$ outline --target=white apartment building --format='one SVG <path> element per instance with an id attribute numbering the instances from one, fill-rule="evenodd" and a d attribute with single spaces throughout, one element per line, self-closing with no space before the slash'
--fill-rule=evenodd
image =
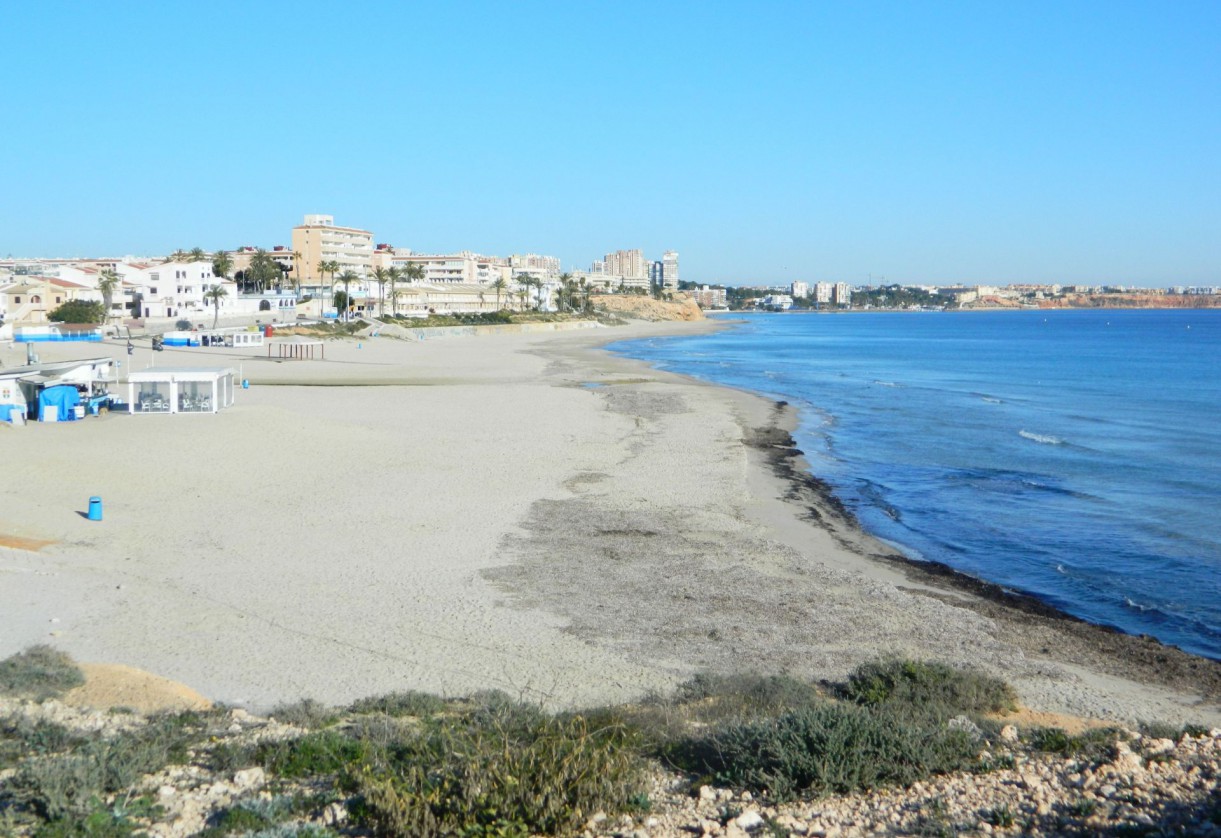
<path id="1" fill-rule="evenodd" d="M 298 255 L 300 275 L 297 280 L 303 284 L 322 284 L 318 268 L 320 262 L 337 262 L 339 266 L 337 275 L 349 270 L 364 278 L 373 267 L 374 245 L 373 234 L 369 231 L 353 228 L 335 226 L 333 216 L 318 214 L 304 215 L 304 223 L 292 229 L 291 250 Z"/>
<path id="2" fill-rule="evenodd" d="M 672 292 L 678 290 L 679 277 L 678 254 L 676 251 L 668 250 L 664 252 L 662 262 L 662 283 L 665 289 Z"/>
<path id="3" fill-rule="evenodd" d="M 727 290 L 719 288 L 717 289 L 710 288 L 707 284 L 701 288 L 690 292 L 694 300 L 702 309 L 721 308 L 727 308 L 728 304 L 727 297 Z"/>
<path id="4" fill-rule="evenodd" d="M 637 289 L 649 290 L 649 280 L 647 275 L 642 277 L 629 277 L 608 273 L 600 273 L 577 271 L 572 274 L 573 280 L 579 284 L 583 279 L 588 287 L 610 291 Z"/>
<path id="5" fill-rule="evenodd" d="M 851 303 L 851 287 L 846 283 L 841 282 L 835 284 L 834 291 L 834 304 L 842 306 L 849 306 Z"/>
<path id="6" fill-rule="evenodd" d="M 395 267 L 404 270 L 411 265 L 420 265 L 424 271 L 422 283 L 436 285 L 453 284 L 490 285 L 502 278 L 509 282 L 513 279 L 513 270 L 505 258 L 484 256 L 465 251 L 456 254 L 440 255 L 419 254 L 407 249 L 384 248 L 376 251 L 373 266 L 385 268 Z"/>
<path id="7" fill-rule="evenodd" d="M 828 282 L 819 282 L 815 284 L 815 301 L 818 303 L 831 303 L 834 289 L 833 284 Z"/>
<path id="8" fill-rule="evenodd" d="M 133 315 L 139 318 L 194 318 L 211 309 L 203 294 L 221 281 L 213 274 L 211 262 L 201 260 L 192 262 L 168 262 L 132 272 L 125 277 L 123 289 L 136 305 Z M 226 289 L 231 298 L 237 298 L 236 285 Z"/>
<path id="9" fill-rule="evenodd" d="M 809 296 L 809 287 L 808 283 L 800 281 L 793 281 L 790 285 L 790 295 L 794 298 L 804 298 Z"/>
<path id="10" fill-rule="evenodd" d="M 561 259 L 557 257 L 534 254 L 514 254 L 509 257 L 508 263 L 515 273 L 529 273 L 539 277 L 559 276 L 562 272 Z"/>

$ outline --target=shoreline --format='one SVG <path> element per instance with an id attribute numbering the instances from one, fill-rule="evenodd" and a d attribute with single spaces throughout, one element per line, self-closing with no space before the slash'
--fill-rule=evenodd
<path id="1" fill-rule="evenodd" d="M 1098 718 L 1221 721 L 1211 661 L 1187 684 L 1191 660 L 1179 675 L 1117 659 L 1122 653 L 1063 632 L 885 560 L 894 551 L 861 531 L 808 483 L 778 475 L 776 464 L 801 465 L 785 426 L 793 416 L 757 394 L 687 378 L 608 351 L 609 342 L 724 328 L 720 320 L 563 333 L 404 343 L 387 339 L 336 342 L 325 363 L 279 363 L 236 354 L 253 386 L 220 416 L 118 417 L 24 429 L 10 487 L 0 489 L 0 533 L 53 541 L 39 553 L 0 549 L 0 601 L 2 654 L 52 639 L 79 660 L 126 664 L 188 684 L 213 700 L 254 707 L 310 697 L 334 704 L 403 688 L 454 694 L 493 687 L 559 707 L 612 703 L 667 689 L 701 671 L 785 672 L 809 680 L 836 680 L 862 661 L 893 654 L 978 666 L 1012 680 L 1029 707 Z M 93 525 L 68 511 L 93 492 L 106 495 L 107 524 Z"/>
<path id="2" fill-rule="evenodd" d="M 804 508 L 811 524 L 833 531 L 847 528 L 873 542 L 864 552 L 846 538 L 840 543 L 868 559 L 899 568 L 924 595 L 937 596 L 930 588 L 972 597 L 960 603 L 989 618 L 1006 622 L 1017 634 L 1037 632 L 1037 641 L 1023 644 L 1028 653 L 1048 654 L 1050 640 L 1056 639 L 1067 644 L 1061 655 L 1076 665 L 1101 666 L 1106 673 L 1120 677 L 1135 676 L 1148 683 L 1161 683 L 1179 690 L 1200 692 L 1202 700 L 1221 706 L 1221 660 L 1190 652 L 1146 634 L 1132 634 L 1110 624 L 1093 622 L 1054 605 L 1032 593 L 970 575 L 940 561 L 914 558 L 903 553 L 903 545 L 893 545 L 865 529 L 838 495 L 832 485 L 813 472 L 792 434 L 798 423 L 798 409 L 786 401 L 760 392 L 668 371 L 701 386 L 721 387 L 773 403 L 779 419 L 769 431 L 742 442 L 765 453 L 771 472 L 789 488 L 785 499 Z M 605 348 L 607 352 L 652 366 L 649 361 Z M 730 322 L 718 317 L 717 321 L 728 329 Z"/>
<path id="3" fill-rule="evenodd" d="M 1190 659 L 1198 659 L 1221 665 L 1221 658 L 1190 651 L 1145 633 L 1127 631 L 1119 626 L 1082 617 L 1049 602 L 1036 593 L 969 574 L 939 560 L 913 557 L 904 543 L 890 541 L 870 531 L 861 524 L 854 511 L 847 507 L 831 484 L 814 473 L 793 435 L 800 421 L 800 410 L 778 395 L 675 372 L 697 383 L 723 387 L 757 396 L 793 412 L 792 419 L 777 426 L 783 431 L 763 446 L 775 450 L 772 466 L 778 477 L 792 484 L 794 494 L 812 494 L 818 498 L 818 504 L 810 508 L 816 522 L 821 515 L 820 508 L 830 507 L 832 513 L 883 547 L 871 553 L 873 558 L 905 567 L 917 580 L 950 586 L 998 604 L 1038 618 L 1078 624 L 1140 642 L 1135 647 L 1143 657 L 1151 654 L 1150 648 L 1156 647 Z M 1221 698 L 1221 677 L 1213 683 L 1214 694 Z M 615 353 L 650 364 L 649 360 L 623 352 Z M 730 321 L 715 318 L 728 328 Z"/>

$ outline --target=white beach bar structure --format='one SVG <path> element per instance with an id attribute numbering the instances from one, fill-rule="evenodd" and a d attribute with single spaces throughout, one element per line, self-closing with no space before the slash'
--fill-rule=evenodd
<path id="1" fill-rule="evenodd" d="M 233 404 L 236 371 L 232 368 L 164 367 L 133 372 L 128 375 L 128 404 L 130 413 L 214 413 Z"/>

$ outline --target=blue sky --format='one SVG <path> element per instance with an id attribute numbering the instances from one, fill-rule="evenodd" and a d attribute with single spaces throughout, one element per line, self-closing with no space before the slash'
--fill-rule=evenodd
<path id="1" fill-rule="evenodd" d="M 378 240 L 421 251 L 543 252 L 581 268 L 611 249 L 640 247 L 650 259 L 676 248 L 685 280 L 737 282 L 815 280 L 910 282 L 1108 282 L 1138 285 L 1221 283 L 1221 2 L 793 2 L 317 3 L 313 2 L 65 3 L 18 0 L 3 9 L 5 69 L 0 85 L 0 255 L 43 256 L 157 254 L 179 248 L 285 244 L 304 213 L 331 213 L 338 223 L 372 229 Z"/>

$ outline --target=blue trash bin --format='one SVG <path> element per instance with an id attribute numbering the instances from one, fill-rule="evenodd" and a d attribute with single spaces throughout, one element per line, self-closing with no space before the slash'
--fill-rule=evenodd
<path id="1" fill-rule="evenodd" d="M 94 521 L 100 521 L 103 519 L 102 500 L 99 496 L 94 496 L 89 498 L 88 519 Z"/>

